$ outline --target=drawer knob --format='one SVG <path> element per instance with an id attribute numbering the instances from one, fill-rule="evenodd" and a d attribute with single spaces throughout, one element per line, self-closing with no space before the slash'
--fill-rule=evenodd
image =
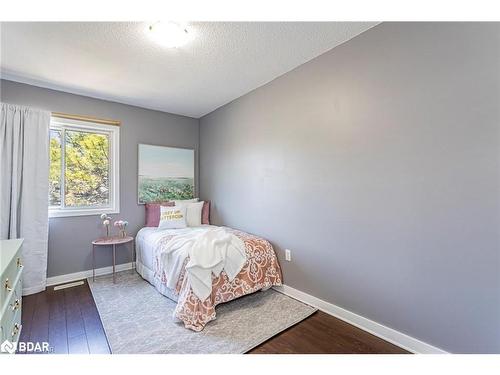
<path id="1" fill-rule="evenodd" d="M 18 323 L 15 323 L 14 326 L 14 328 L 12 332 L 12 337 L 13 337 L 19 332 L 20 326 Z"/>
<path id="2" fill-rule="evenodd" d="M 14 311 L 16 310 L 19 309 L 20 305 L 20 300 L 18 299 L 16 299 L 13 304 L 11 304 L 13 312 Z"/>
<path id="3" fill-rule="evenodd" d="M 21 259 L 19 256 L 17 259 L 17 267 L 19 268 L 23 267 L 21 260 Z"/>
<path id="4" fill-rule="evenodd" d="M 10 292 L 11 290 L 12 292 L 12 289 L 10 285 L 9 284 L 9 280 L 10 279 L 6 278 L 4 286 L 6 290 Z"/>

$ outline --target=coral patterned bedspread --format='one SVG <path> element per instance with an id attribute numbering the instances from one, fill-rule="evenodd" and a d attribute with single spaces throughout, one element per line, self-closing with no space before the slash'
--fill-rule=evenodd
<path id="1" fill-rule="evenodd" d="M 219 276 L 212 275 L 212 292 L 206 300 L 202 301 L 193 293 L 186 276 L 185 267 L 190 258 L 185 259 L 184 265 L 176 283 L 176 289 L 169 291 L 177 297 L 177 305 L 174 313 L 174 317 L 181 320 L 186 328 L 196 331 L 201 331 L 209 321 L 216 319 L 216 312 L 215 307 L 219 304 L 227 302 L 248 294 L 282 284 L 282 273 L 275 252 L 271 244 L 263 238 L 230 228 L 225 228 L 242 240 L 245 246 L 247 260 L 243 267 L 236 277 L 231 282 L 223 269 Z M 166 290 L 165 285 L 169 277 L 161 267 L 161 257 L 162 249 L 176 234 L 171 231 L 165 231 L 152 247 L 153 254 L 153 274 L 154 280 L 149 280 L 159 291 Z"/>

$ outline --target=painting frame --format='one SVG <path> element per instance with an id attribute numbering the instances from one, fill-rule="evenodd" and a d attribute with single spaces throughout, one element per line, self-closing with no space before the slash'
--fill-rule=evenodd
<path id="1" fill-rule="evenodd" d="M 140 205 L 175 199 L 179 198 L 159 198 L 152 200 L 147 200 L 141 199 L 141 190 L 143 190 L 144 179 L 144 175 L 141 176 L 141 170 L 144 171 L 144 165 L 147 161 L 143 154 L 141 157 L 141 148 L 156 148 L 167 149 L 171 152 L 179 151 L 180 153 L 188 151 L 192 151 L 192 164 L 191 168 L 192 174 L 192 194 L 192 198 L 196 197 L 197 191 L 197 149 L 190 147 L 181 147 L 177 146 L 143 143 L 138 143 L 137 150 L 137 204 Z M 168 172 L 166 172 L 166 175 L 158 178 L 167 179 L 180 179 L 177 177 L 171 177 L 167 176 Z M 142 181 L 141 183 L 141 177 L 143 177 Z"/>

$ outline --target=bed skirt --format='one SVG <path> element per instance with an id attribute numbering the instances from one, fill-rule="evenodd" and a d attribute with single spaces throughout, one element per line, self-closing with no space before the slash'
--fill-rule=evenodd
<path id="1" fill-rule="evenodd" d="M 164 283 L 154 277 L 154 271 L 150 269 L 137 260 L 136 263 L 136 270 L 139 274 L 144 279 L 154 286 L 156 290 L 166 297 L 174 301 L 174 302 L 178 302 L 178 297 L 170 288 L 166 287 Z"/>

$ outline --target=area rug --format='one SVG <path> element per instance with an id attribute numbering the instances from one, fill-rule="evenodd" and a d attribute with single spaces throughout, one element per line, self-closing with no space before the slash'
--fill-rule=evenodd
<path id="1" fill-rule="evenodd" d="M 183 324 L 174 322 L 172 316 L 176 303 L 158 293 L 155 288 L 145 281 L 134 271 L 124 271 L 116 274 L 116 284 L 113 284 L 112 275 L 97 277 L 95 282 L 88 280 L 92 294 L 96 303 L 112 353 L 123 354 L 139 354 L 168 353 L 176 354 L 233 353 L 244 353 L 311 315 L 316 309 L 271 289 L 246 296 L 216 307 L 217 319 L 207 324 L 203 331 L 195 332 L 184 328 Z"/>

